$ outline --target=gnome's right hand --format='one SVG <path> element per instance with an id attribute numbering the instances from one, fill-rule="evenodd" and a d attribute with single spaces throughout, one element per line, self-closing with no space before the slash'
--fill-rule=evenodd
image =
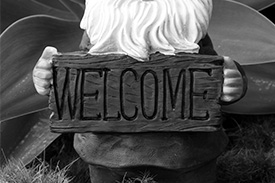
<path id="1" fill-rule="evenodd" d="M 49 47 L 49 46 L 44 49 L 44 50 L 36 65 L 33 70 L 33 80 L 35 88 L 38 93 L 42 95 L 48 95 L 50 91 L 50 87 L 52 83 L 53 76 L 52 71 L 52 57 L 54 54 L 58 54 L 57 49 L 53 47 Z"/>

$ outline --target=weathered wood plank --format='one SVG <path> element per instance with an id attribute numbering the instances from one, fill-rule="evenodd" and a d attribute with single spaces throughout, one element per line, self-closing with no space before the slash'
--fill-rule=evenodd
<path id="1" fill-rule="evenodd" d="M 214 56 L 190 54 L 181 54 L 174 56 L 167 56 L 160 54 L 152 54 L 148 62 L 139 62 L 127 56 L 121 55 L 109 55 L 93 56 L 82 53 L 68 53 L 55 56 L 53 60 L 53 73 L 54 77 L 53 88 L 51 91 L 49 107 L 53 113 L 51 117 L 51 129 L 56 132 L 128 132 L 126 133 L 161 131 L 172 131 L 176 132 L 185 131 L 212 131 L 218 129 L 220 125 L 220 106 L 218 103 L 221 93 L 223 78 L 223 58 L 219 56 Z"/>

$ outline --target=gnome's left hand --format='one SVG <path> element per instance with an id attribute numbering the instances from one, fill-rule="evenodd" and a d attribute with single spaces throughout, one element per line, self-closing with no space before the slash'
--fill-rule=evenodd
<path id="1" fill-rule="evenodd" d="M 233 61 L 230 57 L 224 56 L 224 68 L 223 72 L 224 76 L 223 90 L 221 98 L 221 103 L 227 104 L 225 103 L 231 103 L 236 101 L 243 97 L 245 93 L 247 88 L 247 84 L 246 79 L 244 73 L 241 68 L 239 64 Z"/>

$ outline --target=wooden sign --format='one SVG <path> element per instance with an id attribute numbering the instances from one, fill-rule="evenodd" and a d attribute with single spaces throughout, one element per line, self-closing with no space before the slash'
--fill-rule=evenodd
<path id="1" fill-rule="evenodd" d="M 135 60 L 125 55 L 103 55 L 93 56 L 83 53 L 68 53 L 55 56 L 53 60 L 53 88 L 50 95 L 50 102 L 49 107 L 53 113 L 51 116 L 51 129 L 55 132 L 118 132 L 133 133 L 138 132 L 171 131 L 175 132 L 190 131 L 210 131 L 217 130 L 220 126 L 221 117 L 219 99 L 221 94 L 223 78 L 223 58 L 219 56 L 213 56 L 190 54 L 181 54 L 174 56 L 166 56 L 158 53 L 151 56 L 149 61 L 141 62 Z"/>

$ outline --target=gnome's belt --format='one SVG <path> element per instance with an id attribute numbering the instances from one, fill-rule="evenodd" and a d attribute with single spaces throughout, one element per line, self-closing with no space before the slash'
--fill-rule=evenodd
<path id="1" fill-rule="evenodd" d="M 54 77 L 52 90 L 51 90 L 49 107 L 53 113 L 51 116 L 51 130 L 55 132 L 113 132 L 128 133 L 151 132 L 217 131 L 221 125 L 221 115 L 219 101 L 222 92 L 223 76 L 223 58 L 219 56 L 214 56 L 191 54 L 181 54 L 173 56 L 166 56 L 158 53 L 152 55 L 148 61 L 143 62 L 137 61 L 132 58 L 125 55 L 91 55 L 84 53 L 75 52 L 55 56 L 53 60 L 53 73 Z"/>

